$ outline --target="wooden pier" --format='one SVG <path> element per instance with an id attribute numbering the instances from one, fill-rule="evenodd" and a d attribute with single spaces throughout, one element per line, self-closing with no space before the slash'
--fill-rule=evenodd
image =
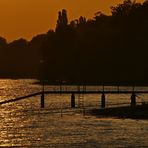
<path id="1" fill-rule="evenodd" d="M 55 90 L 56 89 L 49 90 L 45 90 L 45 86 L 43 82 L 42 89 L 40 92 L 35 93 L 20 97 L 0 102 L 0 105 L 6 104 L 29 98 L 37 96 L 40 96 L 40 107 L 43 108 L 44 108 L 46 103 L 45 100 L 45 95 L 51 94 L 55 94 L 59 95 L 63 94 L 67 95 L 71 95 L 70 100 L 71 104 L 71 108 L 75 108 L 76 106 L 76 99 L 76 95 L 78 95 L 78 104 L 77 106 L 80 107 L 84 108 L 84 99 L 83 99 L 85 94 L 89 94 L 101 95 L 99 100 L 99 96 L 98 98 L 98 106 L 100 101 L 101 103 L 100 107 L 102 108 L 106 108 L 106 95 L 111 94 L 127 94 L 131 95 L 130 102 L 131 102 L 130 105 L 132 108 L 136 106 L 136 101 L 137 95 L 142 94 L 148 94 L 148 91 L 136 90 L 135 91 L 135 87 L 131 87 L 133 88 L 130 90 L 124 90 L 120 89 L 120 86 L 116 86 L 117 89 L 107 90 L 105 90 L 105 86 L 103 84 L 102 89 L 98 89 L 90 90 L 89 87 L 88 87 L 84 85 L 79 85 L 74 89 L 70 88 L 65 90 L 66 89 L 62 89 L 64 88 L 62 87 L 66 85 L 57 85 L 57 89 Z"/>
<path id="2" fill-rule="evenodd" d="M 144 110 L 145 111 L 148 106 L 148 102 L 141 102 L 137 101 L 137 98 L 140 98 L 139 95 L 144 94 L 148 94 L 148 91 L 140 90 L 133 90 L 135 89 L 127 90 L 122 90 L 118 89 L 114 90 L 106 90 L 105 91 L 104 86 L 102 90 L 89 90 L 84 87 L 80 87 L 83 88 L 81 90 L 79 86 L 79 88 L 77 89 L 69 90 L 65 89 L 64 91 L 60 85 L 60 89 L 56 90 L 48 90 L 42 89 L 42 91 L 34 93 L 24 96 L 15 98 L 0 102 L 0 106 L 3 105 L 14 102 L 27 99 L 31 99 L 31 97 L 34 97 L 39 96 L 40 102 L 40 108 L 45 108 L 46 106 L 46 95 L 51 94 L 59 95 L 63 94 L 67 95 L 71 95 L 69 99 L 70 99 L 70 104 L 69 108 L 79 108 L 83 111 L 83 115 L 85 115 L 85 112 L 87 108 L 84 105 L 84 97 L 82 100 L 78 100 L 85 95 L 89 95 L 91 94 L 96 96 L 97 94 L 98 96 L 98 105 L 97 109 L 93 110 L 97 115 L 116 115 L 116 112 L 120 113 L 117 115 L 125 115 L 124 111 L 125 112 L 129 114 L 125 116 L 132 116 L 133 111 L 135 111 L 134 113 L 138 110 L 139 113 L 139 109 L 140 107 L 140 112 Z M 130 99 L 129 97 L 130 102 L 126 103 L 126 107 L 125 105 L 117 104 L 115 108 L 108 108 L 106 104 L 107 104 L 107 95 L 109 94 L 114 94 L 116 95 L 121 94 L 125 94 L 130 95 Z M 61 110 L 61 116 L 62 118 L 63 109 L 62 107 Z M 139 107 L 139 103 L 141 104 Z M 75 110 L 70 110 L 73 111 Z"/>
<path id="3" fill-rule="evenodd" d="M 14 102 L 21 100 L 22 100 L 36 96 L 40 95 L 42 93 L 40 92 L 36 93 L 35 93 L 28 95 L 16 98 L 7 100 L 5 101 L 0 102 L 0 106 L 1 105 Z"/>
<path id="4" fill-rule="evenodd" d="M 105 95 L 108 94 L 131 94 L 133 97 L 133 93 L 134 94 L 136 98 L 136 95 L 141 94 L 148 94 L 148 91 L 135 91 L 129 90 L 131 91 L 125 90 L 119 90 L 121 91 L 117 90 L 51 90 L 49 91 L 43 91 L 35 93 L 20 97 L 12 99 L 11 99 L 4 101 L 0 102 L 0 106 L 1 105 L 9 103 L 14 102 L 21 100 L 22 100 L 36 96 L 41 96 L 41 99 L 42 105 L 40 106 L 44 107 L 44 102 L 45 96 L 43 95 L 48 94 L 68 94 L 70 95 L 71 93 L 72 97 L 72 101 L 73 103 L 75 99 L 74 95 L 77 94 L 99 94 L 97 95 L 101 94 L 100 95 L 102 94 L 102 101 L 100 101 L 104 104 L 105 104 Z M 104 106 L 105 108 L 105 105 L 103 105 Z M 135 99 L 134 97 L 133 99 Z"/>
<path id="5" fill-rule="evenodd" d="M 50 90 L 52 91 L 44 91 L 44 94 L 70 94 L 74 93 L 75 94 L 104 94 L 102 93 L 107 94 L 132 94 L 134 92 L 136 94 L 148 94 L 148 91 L 128 91 L 124 90 L 126 91 L 122 90 L 121 91 L 113 90 L 103 90 L 105 91 L 101 90 L 60 90 L 62 91 L 58 90 L 57 91 L 53 90 L 54 91 Z"/>

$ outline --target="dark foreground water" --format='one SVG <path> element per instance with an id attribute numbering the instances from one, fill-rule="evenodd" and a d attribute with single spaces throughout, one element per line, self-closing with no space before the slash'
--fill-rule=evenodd
<path id="1" fill-rule="evenodd" d="M 42 147 L 40 148 L 48 147 L 70 148 L 72 147 L 77 148 L 87 147 L 85 148 L 97 147 L 106 147 L 104 148 L 113 147 L 148 147 L 148 120 L 119 119 L 115 118 L 98 118 L 94 116 L 88 115 L 83 116 L 82 109 L 70 109 L 70 96 L 66 95 L 47 95 L 45 109 L 40 109 L 40 97 L 34 97 L 24 100 L 13 103 L 2 105 L 0 107 L 0 147 Z M 32 93 L 40 91 L 41 87 L 38 85 L 31 84 L 35 80 L 0 80 L 0 101 L 2 101 Z M 129 104 L 130 100 L 129 101 L 130 95 L 107 95 L 107 106 L 112 106 L 118 103 L 125 103 Z M 84 104 L 86 107 L 86 111 L 90 108 L 99 108 L 100 104 L 100 95 L 88 95 L 84 97 Z M 141 94 L 138 100 L 139 102 L 146 101 L 148 97 Z M 45 89 L 53 89 L 57 90 L 59 88 L 55 86 L 49 86 Z M 90 87 L 86 89 L 103 89 L 100 87 Z M 147 88 L 145 87 L 140 87 L 135 89 L 146 90 Z M 114 87 L 106 87 L 106 89 L 117 89 Z M 131 89 L 133 88 L 127 87 L 122 87 L 121 89 Z M 63 89 L 69 89 L 69 86 L 64 86 Z M 76 89 L 76 87 L 72 85 L 71 89 Z"/>

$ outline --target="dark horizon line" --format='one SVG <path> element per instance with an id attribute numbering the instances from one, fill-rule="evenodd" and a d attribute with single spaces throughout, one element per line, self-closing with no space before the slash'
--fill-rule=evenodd
<path id="1" fill-rule="evenodd" d="M 104 82 L 100 80 L 99 82 L 99 80 L 95 82 L 94 81 L 90 82 L 86 81 L 88 80 L 84 81 L 80 81 L 80 80 L 78 81 L 74 80 L 73 82 L 71 79 L 71 82 L 67 82 L 63 80 L 64 81 L 60 80 L 56 81 L 57 80 L 46 80 L 42 81 L 44 80 L 41 81 L 39 78 L 35 77 L 15 77 L 11 76 L 11 77 L 4 76 L 0 76 L 0 79 L 9 79 L 14 80 L 25 79 L 23 80 L 28 79 L 34 79 L 38 81 L 33 83 L 34 84 L 44 85 L 43 84 L 46 86 L 47 84 L 48 86 L 53 85 L 58 85 L 58 86 L 60 85 L 65 86 L 63 85 L 71 86 L 69 85 L 84 86 L 103 86 L 101 87 L 105 86 L 103 87 L 108 86 L 118 86 L 116 87 L 120 86 L 118 87 L 122 86 L 121 87 L 127 86 L 135 88 L 136 87 L 148 87 L 148 83 L 142 82 L 134 82 L 136 83 L 130 82 Z"/>

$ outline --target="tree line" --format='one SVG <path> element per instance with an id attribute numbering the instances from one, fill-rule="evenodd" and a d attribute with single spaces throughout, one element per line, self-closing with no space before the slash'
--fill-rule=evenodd
<path id="1" fill-rule="evenodd" d="M 148 70 L 147 66 L 148 60 L 147 56 L 148 52 L 148 1 L 141 3 L 129 0 L 124 0 L 123 3 L 117 5 L 111 8 L 111 15 L 106 15 L 101 12 L 97 12 L 92 19 L 87 20 L 85 17 L 81 16 L 77 19 L 70 22 L 68 20 L 67 11 L 64 9 L 58 13 L 57 24 L 55 30 L 50 30 L 44 34 L 37 35 L 29 42 L 23 39 L 16 40 L 8 44 L 4 38 L 0 38 L 0 77 L 24 77 L 43 78 L 52 82 L 65 81 L 71 83 L 82 83 L 127 84 L 135 85 L 136 84 L 143 85 L 143 84 L 147 85 L 148 81 Z"/>

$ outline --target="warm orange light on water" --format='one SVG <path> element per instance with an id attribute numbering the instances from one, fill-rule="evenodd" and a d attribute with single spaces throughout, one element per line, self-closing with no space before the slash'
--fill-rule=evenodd
<path id="1" fill-rule="evenodd" d="M 100 0 L 69 0 L 20 0 L 1 0 L 0 3 L 0 36 L 2 36 L 8 39 L 9 41 L 12 40 L 23 37 L 29 39 L 30 39 L 35 35 L 41 33 L 47 32 L 50 28 L 54 28 L 55 26 L 56 21 L 57 17 L 57 13 L 60 9 L 64 8 L 68 10 L 69 19 L 71 20 L 72 19 L 77 18 L 81 15 L 86 17 L 89 18 L 93 17 L 94 13 L 98 11 L 101 11 L 105 13 L 109 13 L 110 11 L 110 6 L 114 5 L 118 3 L 122 2 L 122 0 L 104 0 L 106 1 Z M 137 0 L 142 2 L 144 0 Z"/>

